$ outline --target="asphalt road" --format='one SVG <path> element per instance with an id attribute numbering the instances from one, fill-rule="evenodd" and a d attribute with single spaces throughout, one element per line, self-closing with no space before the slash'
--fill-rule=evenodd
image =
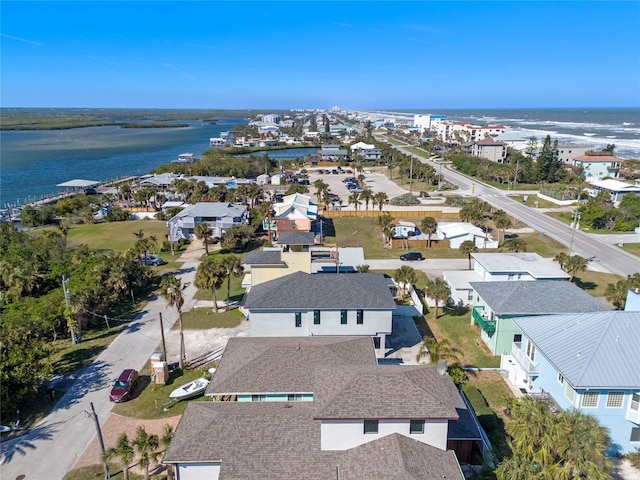
<path id="1" fill-rule="evenodd" d="M 87 414 L 92 410 L 89 404 L 93 403 L 99 422 L 104 424 L 114 405 L 107 399 L 114 380 L 124 368 L 141 369 L 161 342 L 159 314 L 162 313 L 164 327 L 167 332 L 178 318 L 175 308 L 168 308 L 164 299 L 157 297 L 149 302 L 145 310 L 112 343 L 90 366 L 85 369 L 47 417 L 28 433 L 14 440 L 2 443 L 0 455 L 0 478 L 10 480 L 20 477 L 25 480 L 60 480 L 72 468 L 96 434 L 95 421 Z M 189 260 L 178 273 L 184 283 L 193 281 L 198 261 Z M 196 289 L 191 285 L 184 290 L 185 304 L 194 296 Z M 166 353 L 170 362 L 179 358 L 179 351 Z"/>
<path id="2" fill-rule="evenodd" d="M 606 243 L 596 237 L 583 232 L 577 229 L 573 232 L 571 227 L 534 209 L 525 206 L 507 196 L 506 192 L 480 183 L 445 167 L 440 170 L 440 164 L 421 158 L 402 148 L 396 147 L 407 155 L 412 155 L 423 163 L 427 163 L 435 168 L 437 172 L 441 171 L 444 178 L 448 181 L 459 186 L 462 191 L 480 198 L 496 208 L 502 209 L 514 218 L 523 222 L 541 233 L 550 237 L 567 246 L 571 245 L 571 254 L 578 254 L 586 258 L 595 257 L 595 261 L 591 263 L 591 267 L 599 271 L 625 276 L 640 272 L 640 259 L 621 249 Z"/>

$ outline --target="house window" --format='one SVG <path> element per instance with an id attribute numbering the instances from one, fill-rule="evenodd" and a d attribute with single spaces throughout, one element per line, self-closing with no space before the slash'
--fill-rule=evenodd
<path id="1" fill-rule="evenodd" d="M 565 380 L 564 376 L 560 373 L 558 373 L 557 379 L 560 384 L 564 384 L 564 380 Z"/>
<path id="2" fill-rule="evenodd" d="M 532 361 L 536 360 L 535 359 L 535 345 L 530 341 L 527 342 L 527 346 L 526 353 L 528 358 Z"/>
<path id="3" fill-rule="evenodd" d="M 522 341 L 522 334 L 514 334 L 513 339 L 513 343 L 518 343 L 519 345 Z"/>
<path id="4" fill-rule="evenodd" d="M 298 328 L 302 327 L 302 319 L 301 314 L 300 312 L 296 312 L 295 315 L 295 327 Z"/>
<path id="5" fill-rule="evenodd" d="M 512 281 L 514 279 L 514 275 L 513 274 L 509 274 L 508 277 L 508 281 Z"/>
<path id="6" fill-rule="evenodd" d="M 634 411 L 638 411 L 640 407 L 640 394 L 636 393 L 633 393 L 632 396 L 630 407 L 630 409 Z"/>
<path id="7" fill-rule="evenodd" d="M 598 406 L 599 398 L 599 392 L 591 391 L 586 391 L 582 396 L 581 406 L 584 408 L 595 408 Z"/>
<path id="8" fill-rule="evenodd" d="M 410 420 L 410 434 L 424 434 L 425 428 L 425 421 L 423 420 Z"/>
<path id="9" fill-rule="evenodd" d="M 606 408 L 622 408 L 623 404 L 624 396 L 624 392 L 612 391 L 613 392 L 608 392 L 606 404 Z"/>
<path id="10" fill-rule="evenodd" d="M 364 420 L 364 434 L 378 434 L 378 420 Z"/>
<path id="11" fill-rule="evenodd" d="M 565 395 L 568 400 L 573 403 L 574 401 L 575 395 L 575 391 L 571 385 L 567 382 L 566 381 L 565 391 Z"/>
<path id="12" fill-rule="evenodd" d="M 320 310 L 314 310 L 314 325 L 320 325 Z"/>
<path id="13" fill-rule="evenodd" d="M 357 310 L 357 324 L 359 325 L 363 325 L 363 318 L 364 314 L 363 310 Z"/>
<path id="14" fill-rule="evenodd" d="M 287 397 L 287 401 L 292 402 L 302 401 L 302 394 L 288 394 Z"/>
<path id="15" fill-rule="evenodd" d="M 341 310 L 341 323 L 342 325 L 346 325 L 347 323 L 347 310 Z"/>
<path id="16" fill-rule="evenodd" d="M 640 428 L 635 427 L 637 428 L 632 428 L 631 431 L 630 442 L 640 442 Z"/>
<path id="17" fill-rule="evenodd" d="M 264 394 L 255 394 L 251 395 L 251 401 L 254 402 L 262 402 L 266 401 L 266 395 Z"/>
<path id="18" fill-rule="evenodd" d="M 473 291 L 470 290 L 468 293 L 468 300 L 470 303 L 473 299 Z"/>

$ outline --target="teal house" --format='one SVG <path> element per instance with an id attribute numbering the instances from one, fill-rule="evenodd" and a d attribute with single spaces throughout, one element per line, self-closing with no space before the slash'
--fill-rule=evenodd
<path id="1" fill-rule="evenodd" d="M 480 326 L 482 340 L 489 348 L 494 355 L 511 354 L 513 343 L 520 343 L 522 339 L 522 331 L 514 322 L 513 318 L 528 316 L 599 312 L 610 310 L 606 306 L 572 283 L 563 281 L 545 280 L 536 281 L 518 281 L 472 282 L 470 284 L 473 290 L 471 323 Z"/>

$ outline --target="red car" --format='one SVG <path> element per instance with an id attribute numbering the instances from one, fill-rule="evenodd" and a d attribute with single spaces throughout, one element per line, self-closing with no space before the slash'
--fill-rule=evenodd
<path id="1" fill-rule="evenodd" d="M 138 372 L 133 369 L 126 369 L 118 377 L 109 395 L 110 400 L 117 403 L 126 401 L 131 399 L 133 392 L 138 380 Z"/>

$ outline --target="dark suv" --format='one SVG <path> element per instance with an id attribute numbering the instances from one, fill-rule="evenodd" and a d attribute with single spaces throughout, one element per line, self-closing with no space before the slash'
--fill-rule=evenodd
<path id="1" fill-rule="evenodd" d="M 131 399 L 133 392 L 138 380 L 138 372 L 133 369 L 126 369 L 118 377 L 109 395 L 110 400 L 117 403 L 126 401 Z"/>
<path id="2" fill-rule="evenodd" d="M 400 260 L 404 261 L 423 260 L 425 260 L 424 259 L 423 255 L 419 252 L 407 252 L 407 253 L 400 255 Z"/>

